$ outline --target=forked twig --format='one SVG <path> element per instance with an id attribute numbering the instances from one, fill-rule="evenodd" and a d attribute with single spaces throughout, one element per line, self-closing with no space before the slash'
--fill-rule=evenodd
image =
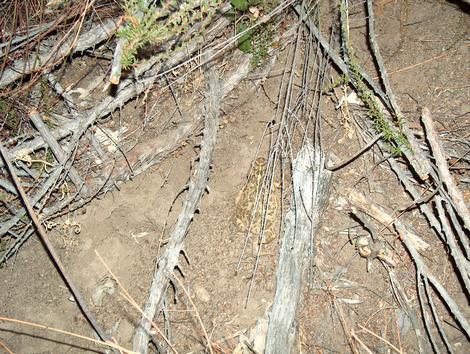
<path id="1" fill-rule="evenodd" d="M 391 343 L 382 337 L 371 331 L 365 327 L 360 324 L 357 325 L 363 330 L 370 334 L 376 338 L 384 342 L 385 343 L 395 351 L 400 354 L 404 353 L 403 352 Z"/>

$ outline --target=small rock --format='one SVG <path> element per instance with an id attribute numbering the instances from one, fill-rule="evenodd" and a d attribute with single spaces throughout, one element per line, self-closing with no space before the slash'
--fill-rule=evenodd
<path id="1" fill-rule="evenodd" d="M 200 286 L 196 286 L 194 287 L 194 291 L 195 293 L 197 298 L 203 302 L 209 302 L 210 298 L 210 295 L 208 291 L 204 288 Z"/>
<path id="2" fill-rule="evenodd" d="M 102 301 L 105 295 L 111 295 L 114 293 L 116 286 L 115 281 L 109 278 L 104 282 L 106 283 L 102 284 L 96 288 L 92 296 L 92 300 L 93 302 L 96 306 L 100 306 L 102 305 Z"/>
<path id="3" fill-rule="evenodd" d="M 460 110 L 460 114 L 464 115 L 465 114 L 469 113 L 470 111 L 470 104 L 466 103 L 465 103 L 461 105 Z"/>

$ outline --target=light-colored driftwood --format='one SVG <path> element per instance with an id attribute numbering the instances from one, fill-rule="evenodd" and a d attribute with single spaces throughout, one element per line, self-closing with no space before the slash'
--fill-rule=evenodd
<path id="1" fill-rule="evenodd" d="M 95 25 L 89 30 L 83 33 L 76 39 L 72 36 L 66 39 L 63 44 L 54 51 L 50 51 L 50 46 L 46 45 L 40 45 L 37 51 L 32 51 L 27 59 L 15 62 L 10 66 L 6 67 L 0 79 L 0 88 L 5 87 L 23 76 L 44 68 L 45 65 L 50 65 L 55 63 L 64 56 L 70 53 L 81 52 L 111 37 L 117 28 L 116 23 L 110 19 Z"/>
<path id="2" fill-rule="evenodd" d="M 280 252 L 280 257 L 276 275 L 277 285 L 273 305 L 269 315 L 269 322 L 265 353 L 291 353 L 294 347 L 297 331 L 294 320 L 299 302 L 306 265 L 309 264 L 307 257 L 312 237 L 316 232 L 320 223 L 320 219 L 328 197 L 328 193 L 331 180 L 331 172 L 325 169 L 325 158 L 320 148 L 315 149 L 310 145 L 305 145 L 299 152 L 293 164 L 293 198 L 285 219 L 285 230 Z"/>

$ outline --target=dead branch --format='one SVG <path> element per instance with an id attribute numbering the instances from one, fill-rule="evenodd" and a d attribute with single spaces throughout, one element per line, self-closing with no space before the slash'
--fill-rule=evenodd
<path id="1" fill-rule="evenodd" d="M 148 62 L 144 65 L 147 69 L 145 77 L 139 81 L 132 79 L 122 80 L 119 86 L 115 97 L 107 96 L 96 106 L 88 111 L 80 112 L 71 107 L 73 119 L 69 120 L 51 132 L 51 138 L 58 142 L 65 137 L 73 135 L 69 140 L 68 145 L 70 151 L 66 159 L 68 168 L 72 167 L 69 159 L 79 142 L 81 137 L 96 120 L 107 115 L 122 106 L 127 102 L 149 89 L 159 77 L 159 72 L 163 71 L 164 67 L 171 67 L 176 65 L 192 54 L 199 48 L 202 38 L 189 43 L 187 47 L 177 51 L 167 62 L 148 67 Z M 159 161 L 168 153 L 177 148 L 181 142 L 191 135 L 201 121 L 192 117 L 187 117 L 191 119 L 176 128 L 175 134 L 170 136 L 173 140 L 166 140 L 167 146 L 162 146 L 161 139 L 148 146 L 142 146 L 140 151 L 136 148 L 133 163 L 138 167 L 134 174 L 138 174 Z M 90 195 L 95 196 L 99 192 L 103 192 L 113 187 L 116 180 L 126 180 L 130 177 L 128 171 L 129 165 L 125 162 L 122 168 L 113 162 L 103 169 L 111 172 L 102 174 L 99 178 L 88 185 Z M 23 156 L 31 154 L 37 149 L 48 146 L 41 135 L 15 147 L 7 153 L 9 158 L 16 161 Z M 31 201 L 34 206 L 50 192 L 61 178 L 65 178 L 64 165 L 55 168 L 47 180 L 42 185 L 37 193 L 32 197 Z M 58 213 L 63 208 L 73 202 L 77 203 L 76 199 L 77 194 L 43 210 L 42 218 L 46 219 Z M 25 214 L 24 210 L 20 209 L 7 221 L 0 225 L 0 237 L 18 223 Z M 238 74 L 230 77 L 223 89 L 224 95 L 233 89 L 248 73 L 245 66 Z M 221 18 L 212 26 L 222 31 L 230 22 L 227 18 Z M 6 260 L 6 255 L 11 256 L 19 244 L 15 242 L 8 252 L 3 253 L 1 261 Z M 211 30 L 205 40 L 212 40 L 220 32 Z M 52 76 L 51 81 L 58 91 L 63 91 L 60 86 L 54 85 L 55 81 Z M 82 205 L 88 202 L 90 198 L 85 198 L 76 205 Z M 64 99 L 68 98 L 68 94 L 64 92 Z M 25 238 L 16 240 L 23 243 Z M 138 152 L 142 153 L 142 156 L 138 156 Z M 0 162 L 0 168 L 4 164 Z M 23 163 L 24 168 L 28 168 Z"/>
<path id="2" fill-rule="evenodd" d="M 428 160 L 424 156 L 424 154 L 417 141 L 414 135 L 410 130 L 406 119 L 402 119 L 403 115 L 398 105 L 389 80 L 388 76 L 376 39 L 374 21 L 373 5 L 371 0 L 367 0 L 369 41 L 371 45 L 372 53 L 380 71 L 380 77 L 384 86 L 387 99 L 384 103 L 385 103 L 390 111 L 396 119 L 401 120 L 402 127 L 401 128 L 409 143 L 412 151 L 405 149 L 404 153 L 411 166 L 417 173 L 421 180 L 426 180 L 427 176 L 432 173 L 432 169 Z"/>
<path id="3" fill-rule="evenodd" d="M 389 228 L 393 225 L 399 234 L 401 239 L 408 238 L 421 253 L 426 250 L 431 246 L 419 237 L 415 232 L 411 231 L 410 227 L 405 226 L 404 222 L 391 216 L 380 207 L 376 205 L 364 195 L 353 190 L 349 190 L 349 199 L 353 206 L 358 208 L 368 215 L 369 215 L 381 223 L 386 227 Z"/>
<path id="4" fill-rule="evenodd" d="M 331 172 L 325 169 L 325 158 L 321 149 L 315 149 L 307 143 L 299 152 L 293 164 L 293 195 L 291 205 L 285 219 L 285 230 L 280 252 L 276 278 L 277 284 L 272 308 L 269 317 L 268 333 L 265 353 L 290 353 L 293 349 L 297 331 L 294 322 L 297 308 L 299 303 L 305 269 L 307 264 L 309 246 L 319 226 L 320 221 L 328 196 L 329 187 L 331 182 Z"/>
<path id="5" fill-rule="evenodd" d="M 396 275 L 395 271 L 389 267 L 387 267 L 389 277 L 393 292 L 396 300 L 401 307 L 401 308 L 408 317 L 409 318 L 417 339 L 418 350 L 422 353 L 430 351 L 430 347 L 426 337 L 422 330 L 422 327 L 419 322 L 418 318 L 418 314 L 415 307 L 411 301 L 408 297 L 400 281 Z"/>
<path id="6" fill-rule="evenodd" d="M 86 32 L 81 34 L 76 41 L 75 38 L 67 38 L 61 46 L 54 52 L 50 52 L 50 47 L 44 44 L 39 46 L 37 51 L 32 52 L 26 60 L 20 60 L 7 67 L 0 78 L 0 88 L 3 88 L 17 80 L 23 76 L 37 71 L 43 69 L 45 65 L 56 65 L 59 60 L 64 56 L 70 53 L 80 52 L 94 46 L 110 37 L 114 33 L 117 28 L 116 23 L 112 20 L 106 20 L 94 26 Z"/>
<path id="7" fill-rule="evenodd" d="M 165 252 L 156 264 L 155 271 L 147 302 L 144 308 L 144 312 L 148 318 L 153 318 L 158 307 L 160 306 L 165 289 L 172 272 L 179 262 L 179 255 L 182 249 L 184 239 L 193 216 L 198 206 L 203 193 L 205 189 L 208 176 L 211 159 L 216 137 L 220 101 L 233 89 L 235 83 L 248 74 L 250 67 L 250 59 L 248 56 L 238 69 L 236 73 L 231 75 L 227 81 L 227 85 L 221 85 L 218 83 L 214 73 L 210 74 L 209 79 L 209 90 L 204 104 L 206 108 L 205 119 L 205 125 L 203 134 L 204 138 L 201 146 L 201 150 L 199 160 L 199 167 L 196 172 L 193 179 L 189 182 L 189 190 L 181 212 L 175 225 Z M 142 318 L 140 324 L 134 336 L 133 345 L 134 350 L 143 353 L 147 353 L 148 347 L 150 324 L 145 318 Z"/>
<path id="8" fill-rule="evenodd" d="M 31 197 L 30 202 L 33 207 L 48 193 L 50 189 L 51 189 L 55 186 L 61 175 L 63 171 L 63 167 L 57 167 L 51 174 L 47 180 L 42 186 L 40 190 L 33 196 Z M 0 228 L 0 236 L 3 236 L 11 228 L 18 223 L 21 219 L 26 213 L 25 209 L 20 209 L 16 214 L 7 221 L 2 224 Z M 8 159 L 8 155 L 5 151 L 5 155 Z"/>
<path id="9" fill-rule="evenodd" d="M 30 114 L 30 118 L 34 125 L 41 135 L 53 153 L 57 160 L 58 164 L 64 164 L 67 162 L 66 155 L 57 141 L 56 141 L 43 121 L 40 114 L 36 111 L 32 111 Z M 82 191 L 86 196 L 87 192 L 87 188 L 84 184 L 83 180 L 72 165 L 70 168 L 69 176 L 72 181 L 75 185 L 77 189 Z"/>
<path id="10" fill-rule="evenodd" d="M 470 325 L 457 304 L 444 287 L 432 274 L 419 253 L 420 242 L 416 242 L 417 239 L 415 234 L 409 232 L 409 227 L 401 223 L 401 225 L 397 224 L 397 220 L 395 220 L 382 209 L 369 200 L 363 195 L 354 191 L 350 191 L 350 195 L 349 200 L 353 205 L 382 223 L 383 225 L 388 227 L 391 224 L 387 220 L 393 221 L 393 223 L 400 235 L 400 238 L 408 251 L 417 269 L 417 282 L 419 282 L 421 277 L 430 283 L 438 294 L 445 302 L 453 315 L 468 337 L 470 337 Z"/>
<path id="11" fill-rule="evenodd" d="M 108 115 L 115 110 L 121 107 L 127 102 L 143 93 L 152 86 L 166 68 L 170 68 L 175 66 L 195 53 L 201 44 L 200 41 L 195 40 L 189 43 L 187 47 L 174 53 L 170 59 L 164 63 L 157 64 L 160 56 L 153 57 L 144 63 L 135 70 L 135 76 L 143 76 L 144 72 L 146 77 L 136 82 L 133 78 L 120 81 L 115 97 L 107 96 L 98 104 L 93 108 L 76 116 L 71 120 L 55 129 L 51 132 L 53 137 L 58 141 L 73 134 L 81 136 L 87 129 L 92 124 L 97 120 Z M 37 137 L 28 141 L 13 148 L 8 152 L 10 159 L 14 159 L 15 157 L 26 153 L 28 154 L 38 149 L 46 146 L 43 137 Z M 206 38 L 207 42 L 211 40 L 231 22 L 223 18 L 214 23 L 214 27 L 217 31 L 211 30 Z M 0 160 L 0 168 L 3 164 Z"/>
<path id="12" fill-rule="evenodd" d="M 356 82 L 349 74 L 349 69 L 347 65 L 331 47 L 327 40 L 323 36 L 318 28 L 308 16 L 302 15 L 301 5 L 295 5 L 294 9 L 306 26 L 314 35 L 324 51 L 342 73 L 350 78 L 350 82 L 356 89 L 360 83 Z M 429 169 L 429 164 L 423 165 L 422 159 L 418 159 L 409 149 L 405 149 L 403 152 L 409 162 L 423 181 L 433 171 Z M 370 77 L 364 70 L 361 70 L 360 74 L 364 81 L 380 99 L 381 101 L 389 111 L 393 112 L 393 108 L 386 94 L 382 90 Z M 404 132 L 412 147 L 419 147 L 419 145 L 411 132 L 404 126 Z M 392 129 L 396 130 L 392 124 L 391 126 Z"/>
<path id="13" fill-rule="evenodd" d="M 443 181 L 446 187 L 452 203 L 458 215 L 462 220 L 468 233 L 470 230 L 470 214 L 469 210 L 465 204 L 462 193 L 457 186 L 448 168 L 444 152 L 434 125 L 429 109 L 423 108 L 421 117 L 426 130 L 426 135 L 432 150 L 434 159 L 435 159 L 439 174 Z"/>

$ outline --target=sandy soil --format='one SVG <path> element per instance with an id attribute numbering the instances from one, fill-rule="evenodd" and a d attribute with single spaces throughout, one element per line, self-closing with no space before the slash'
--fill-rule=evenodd
<path id="1" fill-rule="evenodd" d="M 242 259 L 240 271 L 236 272 L 245 236 L 236 230 L 234 219 L 235 198 L 244 183 L 251 162 L 261 141 L 260 155 L 267 155 L 267 138 L 262 136 L 266 125 L 272 118 L 275 108 L 271 99 L 276 98 L 280 77 L 273 77 L 266 81 L 263 88 L 254 93 L 251 82 L 244 82 L 230 97 L 230 108 L 222 118 L 207 192 L 185 240 L 186 259 L 182 256 L 179 277 L 190 294 L 203 323 L 212 339 L 230 353 L 238 343 L 238 334 L 244 333 L 255 325 L 258 318 L 265 318 L 274 294 L 278 241 L 264 246 L 253 292 L 247 304 L 246 297 L 254 260 L 250 251 Z M 68 220 L 81 227 L 80 233 L 66 236 L 57 228 L 49 234 L 70 273 L 102 325 L 122 345 L 129 348 L 134 327 L 140 316 L 123 298 L 117 290 L 94 302 L 93 298 L 104 284 L 115 287 L 97 256 L 97 251 L 139 305 L 145 302 L 154 267 L 185 197 L 184 192 L 175 198 L 187 182 L 198 151 L 196 137 L 159 165 L 91 203 L 84 209 L 68 216 Z M 378 333 L 405 352 L 416 352 L 416 342 L 406 323 L 399 329 L 397 324 L 402 316 L 393 297 L 385 270 L 376 260 L 368 273 L 365 260 L 359 257 L 344 231 L 354 223 L 343 203 L 349 187 L 355 187 L 371 196 L 376 202 L 392 210 L 410 201 L 395 177 L 385 166 L 374 168 L 374 156 L 367 156 L 335 174 L 329 204 L 317 241 L 313 282 L 304 287 L 302 307 L 297 317 L 300 331 L 299 353 L 350 352 L 342 327 L 352 328 L 359 323 Z M 380 47 L 399 103 L 408 120 L 419 127 L 419 107 L 429 107 L 443 130 L 458 130 L 463 137 L 470 121 L 468 74 L 470 17 L 462 8 L 445 1 L 378 1 L 376 24 Z M 89 336 L 91 331 L 39 241 L 34 236 L 21 250 L 13 263 L 0 269 L 1 315 L 54 327 Z M 87 342 L 47 331 L 1 323 L 0 340 L 17 353 L 83 353 L 92 351 Z M 168 288 L 168 315 L 172 323 L 172 339 L 180 353 L 204 352 L 202 329 L 183 290 Z M 356 134 L 347 135 L 346 126 L 339 124 L 340 117 L 332 101 L 324 104 L 324 132 L 328 138 L 340 127 L 343 139 L 326 143 L 337 156 L 351 155 L 358 143 Z M 445 252 L 437 243 L 420 215 L 414 210 L 403 215 L 435 248 L 427 257 L 435 261 L 433 270 L 443 280 L 450 271 Z M 397 264 L 396 273 L 412 297 L 415 290 L 415 269 L 399 242 L 394 242 Z M 366 30 L 359 6 L 356 13 L 351 13 L 351 32 L 360 60 L 367 57 L 368 48 L 364 40 Z M 468 352 L 470 345 L 457 329 L 451 342 L 456 352 Z M 374 352 L 383 352 L 387 346 L 365 333 L 359 333 L 361 337 Z M 445 286 L 452 291 L 456 286 L 455 279 L 449 277 Z M 361 63 L 373 73 L 373 63 L 366 59 Z M 459 185 L 468 194 L 468 183 Z M 459 297 L 464 305 L 466 301 L 463 293 Z"/>

